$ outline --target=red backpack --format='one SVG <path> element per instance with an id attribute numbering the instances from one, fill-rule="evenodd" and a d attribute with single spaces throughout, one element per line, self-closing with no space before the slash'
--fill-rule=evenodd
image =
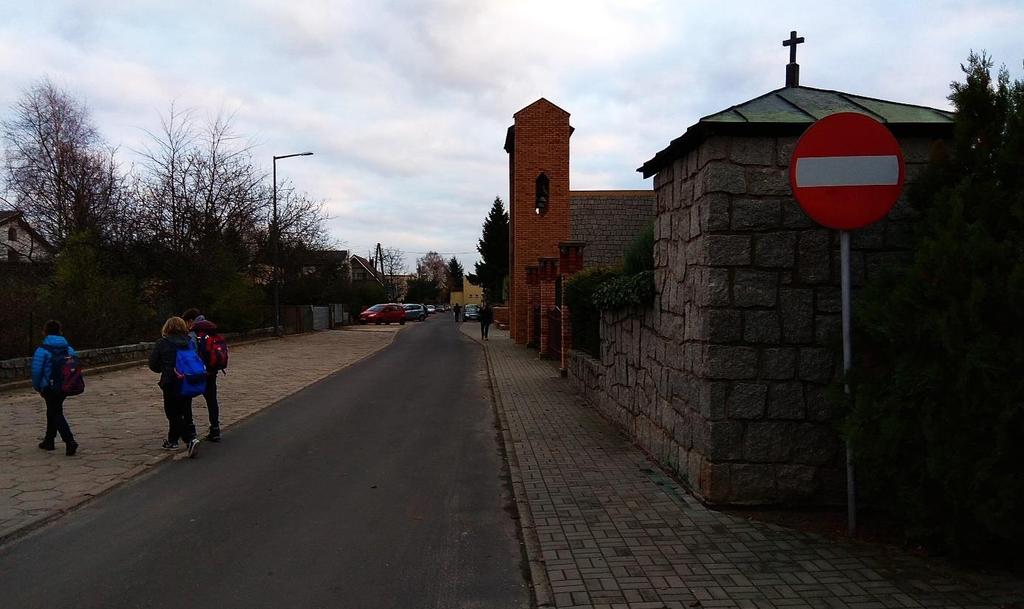
<path id="1" fill-rule="evenodd" d="M 205 334 L 197 337 L 197 347 L 198 353 L 206 366 L 207 370 L 214 373 L 218 371 L 226 369 L 228 364 L 228 347 L 224 338 L 218 334 Z"/>
<path id="2" fill-rule="evenodd" d="M 54 393 L 66 396 L 78 395 L 84 392 L 85 385 L 82 373 L 82 366 L 77 356 L 71 355 L 66 347 L 54 347 L 42 345 L 51 355 L 51 369 L 47 385 L 47 389 Z"/>

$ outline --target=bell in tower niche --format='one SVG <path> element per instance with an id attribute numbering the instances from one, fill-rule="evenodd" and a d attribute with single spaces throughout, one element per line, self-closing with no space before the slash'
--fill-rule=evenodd
<path id="1" fill-rule="evenodd" d="M 547 210 L 549 199 L 549 180 L 545 173 L 541 173 L 537 178 L 535 184 L 535 211 L 538 215 L 542 215 Z"/>

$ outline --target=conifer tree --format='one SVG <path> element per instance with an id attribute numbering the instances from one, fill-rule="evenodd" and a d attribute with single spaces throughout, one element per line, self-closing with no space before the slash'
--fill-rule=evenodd
<path id="1" fill-rule="evenodd" d="M 857 456 L 858 477 L 868 499 L 905 520 L 909 537 L 962 554 L 991 554 L 995 550 L 1012 550 L 1024 542 L 1024 380 L 1024 166 L 1024 81 L 1011 82 L 1005 68 L 993 80 L 991 58 L 972 53 L 964 69 L 965 83 L 953 83 L 950 98 L 956 109 L 955 135 L 948 153 L 937 147 L 929 167 L 908 195 L 919 213 L 912 263 L 867 287 L 858 304 L 854 405 L 846 425 Z"/>
<path id="2" fill-rule="evenodd" d="M 500 302 L 504 300 L 503 288 L 504 280 L 509 270 L 509 216 L 500 197 L 496 197 L 483 226 L 482 236 L 477 245 L 477 249 L 481 256 L 481 260 L 475 264 L 475 274 L 479 279 L 489 301 L 494 302 Z"/>
<path id="3" fill-rule="evenodd" d="M 463 290 L 464 272 L 464 268 L 455 256 L 452 256 L 448 261 L 446 265 L 446 272 L 448 280 L 448 284 L 450 287 L 450 291 L 454 292 Z"/>

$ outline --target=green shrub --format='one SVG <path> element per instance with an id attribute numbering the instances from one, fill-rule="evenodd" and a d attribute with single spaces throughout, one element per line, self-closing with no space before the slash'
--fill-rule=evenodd
<path id="1" fill-rule="evenodd" d="M 266 312 L 263 290 L 253 285 L 237 273 L 232 273 L 218 282 L 217 288 L 209 297 L 209 304 L 203 312 L 218 325 L 218 330 L 222 332 L 238 332 L 255 329 L 266 324 L 273 326 L 273 321 L 263 319 Z"/>
<path id="2" fill-rule="evenodd" d="M 1024 320 L 1024 82 L 1011 83 L 1004 70 L 993 83 L 989 58 L 971 54 L 965 84 L 954 83 L 951 98 L 957 109 L 956 134 L 950 159 L 939 153 L 909 195 L 921 214 L 911 264 L 876 281 L 861 294 L 855 316 L 857 361 L 852 377 L 854 396 L 845 428 L 856 455 L 860 488 L 866 501 L 904 520 L 909 538 L 960 554 L 993 558 L 1015 551 L 1024 540 L 1024 342 L 1020 339 Z"/>
<path id="3" fill-rule="evenodd" d="M 603 283 L 594 293 L 593 300 L 598 308 L 604 310 L 617 310 L 634 306 L 643 306 L 650 305 L 654 300 L 656 294 L 653 271 L 645 271 L 632 275 L 619 276 Z"/>
<path id="4" fill-rule="evenodd" d="M 573 348 L 581 350 L 595 357 L 600 357 L 600 311 L 594 303 L 593 296 L 599 286 L 610 279 L 618 276 L 618 272 L 607 268 L 598 267 L 584 270 L 570 277 L 564 285 L 564 299 L 570 310 Z"/>
<path id="5" fill-rule="evenodd" d="M 655 242 L 654 233 L 654 224 L 652 223 L 645 228 L 633 241 L 625 253 L 623 270 L 625 275 L 633 275 L 647 271 L 653 271 L 655 268 L 654 253 L 654 246 Z"/>
<path id="6" fill-rule="evenodd" d="M 130 277 L 115 274 L 104 259 L 94 237 L 86 233 L 70 236 L 57 258 L 52 279 L 40 292 L 38 313 L 41 317 L 56 318 L 63 322 L 66 337 L 78 348 L 100 347 L 138 341 L 142 337 L 155 338 L 159 333 L 158 321 L 153 311 L 140 302 L 140 289 Z"/>

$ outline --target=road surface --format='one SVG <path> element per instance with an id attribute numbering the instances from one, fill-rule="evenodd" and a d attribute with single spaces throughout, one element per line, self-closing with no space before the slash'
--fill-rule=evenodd
<path id="1" fill-rule="evenodd" d="M 401 331 L 392 347 L 298 393 L 225 433 L 222 444 L 203 443 L 198 459 L 172 461 L 34 533 L 0 548 L 0 606 L 4 609 L 54 608 L 334 608 L 528 608 L 529 597 L 486 381 L 480 349 L 461 335 L 448 317 L 441 314 Z M 222 408 L 230 408 L 230 395 L 225 395 Z"/>

